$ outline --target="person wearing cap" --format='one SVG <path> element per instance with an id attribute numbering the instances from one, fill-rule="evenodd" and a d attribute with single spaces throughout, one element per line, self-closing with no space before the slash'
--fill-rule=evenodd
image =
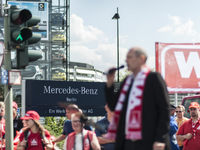
<path id="1" fill-rule="evenodd" d="M 178 105 L 176 108 L 176 114 L 177 118 L 175 118 L 176 122 L 177 122 L 178 128 L 179 129 L 182 124 L 186 121 L 189 120 L 188 118 L 184 117 L 185 109 L 186 108 L 182 105 Z M 177 139 L 178 145 L 180 149 L 181 150 L 183 149 L 183 142 L 182 141 L 178 141 Z"/>
<path id="2" fill-rule="evenodd" d="M 27 127 L 27 129 L 21 134 L 19 138 L 20 139 L 19 143 L 18 141 L 17 150 L 22 150 L 26 149 L 29 150 L 35 149 L 33 150 L 43 150 L 44 148 L 44 146 L 47 150 L 51 150 L 53 149 L 53 145 L 50 139 L 50 135 L 48 131 L 44 129 L 42 125 L 39 122 L 40 117 L 38 113 L 36 111 L 30 110 L 31 111 L 27 111 L 24 117 L 21 118 L 21 119 L 26 121 Z M 27 133 L 26 136 L 28 137 L 25 137 L 25 133 Z M 28 138 L 27 139 L 27 140 L 24 139 Z"/>
<path id="3" fill-rule="evenodd" d="M 3 118 L 5 114 L 5 106 L 3 102 L 0 102 L 0 142 L 1 146 L 0 147 L 5 143 L 5 119 Z"/>
<path id="4" fill-rule="evenodd" d="M 175 112 L 176 108 L 175 106 L 171 104 L 170 119 L 170 133 L 169 131 L 170 139 L 171 149 L 174 150 L 180 150 L 178 144 L 177 145 L 176 133 L 178 129 L 177 122 L 176 124 L 175 117 Z"/>
<path id="5" fill-rule="evenodd" d="M 63 131 L 62 135 L 59 136 L 53 140 L 51 141 L 54 142 L 60 142 L 64 140 L 65 140 L 65 139 L 68 135 L 69 134 L 75 131 L 73 130 L 72 126 L 71 121 L 71 115 L 75 113 L 80 111 L 80 110 L 77 105 L 73 104 L 71 104 L 67 106 L 66 111 L 66 118 L 67 116 L 68 120 L 66 120 L 64 124 Z M 92 128 L 88 126 L 84 126 L 84 128 L 88 130 L 92 130 Z"/>
<path id="6" fill-rule="evenodd" d="M 189 110 L 191 118 L 183 123 L 180 127 L 177 134 L 177 140 L 179 141 L 183 141 L 183 150 L 199 150 L 200 148 L 200 118 L 199 120 L 200 115 L 199 104 L 196 102 L 192 102 L 189 107 Z"/>
<path id="7" fill-rule="evenodd" d="M 16 102 L 14 101 L 12 101 L 13 111 L 13 121 L 14 135 L 14 139 L 16 135 L 16 131 L 20 131 L 23 127 L 23 124 L 21 118 L 20 120 L 20 116 L 17 112 L 18 106 Z"/>
<path id="8" fill-rule="evenodd" d="M 1 126 L 0 131 L 1 131 L 0 134 L 2 133 L 4 136 L 5 132 L 5 121 L 4 117 L 5 113 L 5 106 L 3 102 L 0 102 L 0 124 L 1 124 L 0 128 Z"/>
<path id="9" fill-rule="evenodd" d="M 14 150 L 18 149 L 17 148 L 18 142 L 19 142 L 19 138 L 21 134 L 22 133 L 27 129 L 27 125 L 25 120 L 22 120 L 23 126 L 23 127 L 20 131 L 16 131 L 16 136 L 15 136 L 13 141 L 14 147 L 13 145 Z"/>

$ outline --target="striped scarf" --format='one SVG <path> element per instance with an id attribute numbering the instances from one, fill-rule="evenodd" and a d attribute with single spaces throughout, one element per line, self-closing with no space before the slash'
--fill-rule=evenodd
<path id="1" fill-rule="evenodd" d="M 118 127 L 118 124 L 123 105 L 126 98 L 128 89 L 129 89 L 131 84 L 134 79 L 134 81 L 132 86 L 130 92 L 128 99 L 127 110 L 126 114 L 125 131 L 126 139 L 137 140 L 143 139 L 142 138 L 142 104 L 143 92 L 146 78 L 148 75 L 150 71 L 147 67 L 145 67 L 136 75 L 135 79 L 133 77 L 133 75 L 129 75 L 126 79 L 126 80 L 120 92 L 120 93 L 117 104 L 115 108 L 114 114 L 111 120 L 106 137 L 107 138 L 112 140 L 116 139 L 116 135 Z"/>

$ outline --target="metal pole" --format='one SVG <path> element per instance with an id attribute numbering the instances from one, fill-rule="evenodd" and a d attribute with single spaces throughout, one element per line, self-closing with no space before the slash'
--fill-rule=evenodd
<path id="1" fill-rule="evenodd" d="M 13 150 L 13 119 L 12 102 L 12 87 L 10 90 L 10 94 L 9 94 L 7 99 L 5 103 L 5 108 L 6 130 L 5 128 L 6 132 L 5 136 L 6 138 L 6 150 Z M 10 30 L 9 25 L 9 18 L 10 16 L 9 11 L 10 11 L 9 9 L 5 9 L 4 25 L 5 33 L 4 41 L 5 47 L 4 62 L 5 70 L 11 70 L 11 50 L 9 48 L 9 30 Z M 6 97 L 6 95 L 9 91 L 9 85 L 7 84 L 5 85 L 4 86 L 4 94 Z"/>
<path id="2" fill-rule="evenodd" d="M 119 18 L 117 18 L 117 67 L 119 68 L 119 21 L 118 23 Z M 119 82 L 119 69 L 118 71 L 118 77 L 117 81 Z M 117 15 L 118 13 L 118 6 L 117 8 Z"/>
<path id="3" fill-rule="evenodd" d="M 177 104 L 178 100 L 178 96 L 176 92 L 174 95 L 175 95 L 175 102 L 174 103 L 176 107 L 178 103 Z"/>
<path id="4" fill-rule="evenodd" d="M 67 37 L 68 33 L 68 25 L 67 27 L 68 23 L 68 17 L 67 19 L 68 15 L 68 1 L 70 0 L 66 0 L 66 63 L 65 61 L 66 65 L 65 63 L 66 67 L 66 81 L 68 81 L 68 35 Z M 63 25 L 64 27 L 64 24 Z"/>
<path id="5" fill-rule="evenodd" d="M 70 0 L 67 0 L 66 3 L 66 81 L 69 81 L 70 80 L 70 76 L 69 74 L 70 70 L 69 65 L 70 67 Z"/>

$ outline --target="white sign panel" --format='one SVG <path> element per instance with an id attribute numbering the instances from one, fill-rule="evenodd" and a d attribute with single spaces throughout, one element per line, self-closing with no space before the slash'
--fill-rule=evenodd
<path id="1" fill-rule="evenodd" d="M 19 71 L 9 71 L 9 84 L 14 85 L 21 85 L 21 72 Z"/>
<path id="2" fill-rule="evenodd" d="M 13 5 L 17 5 L 21 8 L 19 9 L 27 9 L 31 12 L 33 16 L 39 16 L 41 19 L 40 23 L 38 25 L 40 26 L 35 26 L 32 28 L 33 32 L 40 33 L 42 37 L 41 40 L 48 40 L 49 38 L 49 32 L 48 28 L 49 29 L 48 25 L 49 19 L 48 7 L 48 3 L 46 2 L 26 2 L 12 1 L 8 1 L 8 4 Z"/>

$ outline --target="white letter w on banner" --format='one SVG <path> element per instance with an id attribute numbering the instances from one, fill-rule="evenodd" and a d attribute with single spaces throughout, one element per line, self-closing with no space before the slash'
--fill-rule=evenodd
<path id="1" fill-rule="evenodd" d="M 189 78 L 191 74 L 193 68 L 193 66 L 197 77 L 198 78 L 200 78 L 200 60 L 198 52 L 190 52 L 188 57 L 187 62 L 184 56 L 184 53 L 182 52 L 174 52 L 175 56 L 179 69 L 180 73 L 182 78 Z"/>

